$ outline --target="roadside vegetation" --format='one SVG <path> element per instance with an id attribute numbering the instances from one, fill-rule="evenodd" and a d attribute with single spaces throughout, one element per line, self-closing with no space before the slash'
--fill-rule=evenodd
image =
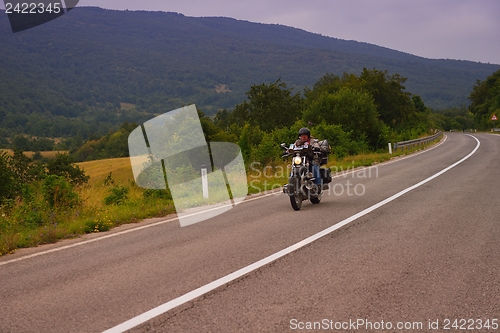
<path id="1" fill-rule="evenodd" d="M 166 191 L 143 190 L 134 185 L 129 158 L 94 161 L 76 165 L 68 154 L 57 154 L 55 158 L 44 162 L 35 162 L 17 150 L 12 156 L 4 152 L 0 153 L 0 181 L 2 185 L 0 195 L 0 255 L 9 253 L 19 248 L 36 246 L 42 244 L 55 242 L 61 239 L 75 237 L 87 233 L 106 231 L 121 224 L 134 222 L 149 217 L 166 215 L 175 211 L 171 199 Z"/>
<path id="2" fill-rule="evenodd" d="M 8 176 L 10 181 L 2 180 L 2 202 L 0 206 L 0 255 L 8 254 L 20 248 L 31 247 L 76 237 L 88 233 L 94 233 L 106 231 L 121 224 L 134 223 L 146 218 L 163 216 L 176 212 L 168 190 L 148 190 L 140 188 L 134 182 L 129 158 L 118 158 L 92 161 L 75 164 L 67 154 L 57 154 L 50 165 L 45 163 L 35 162 L 18 151 L 12 155 L 0 152 L 0 174 Z M 278 189 L 286 182 L 288 170 L 286 161 L 276 161 L 269 165 L 256 164 L 249 166 L 247 174 L 249 195 L 268 190 Z M 327 166 L 334 172 L 349 171 L 362 166 L 371 166 L 409 152 L 422 147 L 394 153 L 392 156 L 387 153 L 371 153 L 345 157 L 341 159 L 331 159 Z M 22 178 L 22 186 L 17 186 Z"/>
<path id="3" fill-rule="evenodd" d="M 296 138 L 299 127 L 309 127 L 314 136 L 328 140 L 332 149 L 328 166 L 334 171 L 343 171 L 362 166 L 370 166 L 408 152 L 387 153 L 387 143 L 407 140 L 429 135 L 431 129 L 454 129 L 456 124 L 468 127 L 481 125 L 483 129 L 488 129 L 488 118 L 496 111 L 500 117 L 500 103 L 498 71 L 484 83 L 478 82 L 470 97 L 473 102 L 465 119 L 434 113 L 426 107 L 420 97 L 405 91 L 405 78 L 382 71 L 365 69 L 360 75 L 345 74 L 340 77 L 328 73 L 311 88 L 306 88 L 303 94 L 295 93 L 280 80 L 273 83 L 252 86 L 247 93 L 247 99 L 230 110 L 221 110 L 213 117 L 208 117 L 199 109 L 199 115 L 207 141 L 223 141 L 237 143 L 241 149 L 247 169 L 249 193 L 278 188 L 287 181 L 287 162 L 281 159 L 280 143 L 292 143 Z M 164 216 L 175 211 L 169 190 L 146 190 L 138 187 L 134 182 L 128 156 L 128 135 L 138 124 L 124 123 L 117 131 L 73 145 L 69 152 L 24 154 L 21 150 L 0 151 L 0 255 L 9 253 L 19 248 L 35 246 L 89 233 L 106 231 L 121 224 L 135 222 L 148 217 Z M 31 140 L 17 139 L 28 147 Z"/>

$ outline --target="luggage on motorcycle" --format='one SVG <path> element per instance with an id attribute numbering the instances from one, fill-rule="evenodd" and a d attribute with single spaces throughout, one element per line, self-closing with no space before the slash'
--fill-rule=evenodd
<path id="1" fill-rule="evenodd" d="M 327 140 L 325 139 L 318 142 L 321 154 L 320 155 L 320 165 L 324 165 L 328 163 L 328 155 L 330 152 L 330 147 Z"/>
<path id="2" fill-rule="evenodd" d="M 323 181 L 323 184 L 327 184 L 331 182 L 332 180 L 331 174 L 331 170 L 328 168 L 320 168 L 320 175 Z"/>
<path id="3" fill-rule="evenodd" d="M 322 165 L 324 165 L 328 163 L 328 155 L 323 153 L 321 153 L 320 158 L 319 164 Z"/>
<path id="4" fill-rule="evenodd" d="M 330 153 L 330 147 L 327 140 L 325 138 L 324 140 L 318 141 L 320 147 L 320 151 L 323 153 L 328 154 Z"/>

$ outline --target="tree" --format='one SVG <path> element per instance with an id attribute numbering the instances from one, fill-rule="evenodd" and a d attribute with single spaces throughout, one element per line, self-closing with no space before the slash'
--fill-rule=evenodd
<path id="1" fill-rule="evenodd" d="M 380 120 L 394 129 L 403 129 L 415 125 L 406 121 L 415 118 L 418 112 L 426 109 L 421 98 L 417 96 L 413 99 L 411 94 L 405 91 L 404 83 L 407 79 L 397 74 L 389 75 L 387 71 L 383 71 L 375 69 L 369 70 L 364 68 L 359 76 L 345 73 L 341 77 L 328 73 L 317 82 L 312 89 L 306 89 L 305 94 L 306 98 L 305 103 L 307 109 L 316 100 L 325 94 L 333 94 L 346 87 L 356 90 L 360 92 L 367 93 L 371 96 L 378 112 Z"/>
<path id="2" fill-rule="evenodd" d="M 422 99 L 419 95 L 414 95 L 411 97 L 413 104 L 413 106 L 420 112 L 426 112 L 426 108 L 427 109 Z"/>
<path id="3" fill-rule="evenodd" d="M 469 96 L 472 103 L 469 107 L 469 111 L 474 114 L 476 122 L 483 125 L 481 126 L 484 130 L 488 126 L 492 115 L 496 113 L 498 118 L 500 115 L 500 69 L 490 76 L 484 81 L 477 80 Z"/>
<path id="4" fill-rule="evenodd" d="M 304 121 L 314 124 L 318 124 L 322 123 L 340 125 L 343 131 L 349 133 L 358 141 L 366 141 L 371 147 L 375 148 L 379 145 L 383 131 L 383 125 L 378 118 L 379 116 L 372 97 L 368 93 L 355 90 L 347 87 L 343 87 L 334 94 L 325 93 L 315 100 L 308 109 L 304 113 Z"/>
<path id="5" fill-rule="evenodd" d="M 78 185 L 80 184 L 87 183 L 89 179 L 89 176 L 86 176 L 83 170 L 73 163 L 73 159 L 67 154 L 57 154 L 55 158 L 50 160 L 47 164 L 47 172 L 49 175 L 53 175 L 65 177 L 70 183 Z"/>
<path id="6" fill-rule="evenodd" d="M 201 110 L 197 110 L 201 125 L 206 141 L 209 142 L 214 141 L 214 136 L 215 138 L 220 131 L 220 129 L 214 123 L 212 119 L 204 114 Z"/>
<path id="7" fill-rule="evenodd" d="M 235 122 L 242 124 L 247 121 L 251 126 L 259 126 L 264 132 L 269 132 L 276 128 L 292 126 L 300 117 L 302 109 L 302 100 L 299 93 L 292 95 L 292 89 L 287 89 L 286 84 L 280 80 L 268 85 L 264 84 L 252 86 L 246 94 L 249 100 L 243 102 L 235 107 L 235 109 L 230 117 Z"/>
<path id="8" fill-rule="evenodd" d="M 243 158 L 247 162 L 249 161 L 252 153 L 252 149 L 249 138 L 250 126 L 249 124 L 245 124 L 239 138 L 238 144 L 241 150 Z"/>
<path id="9" fill-rule="evenodd" d="M 229 118 L 231 114 L 232 113 L 228 110 L 224 108 L 224 109 L 217 111 L 217 112 L 214 118 L 214 124 L 220 128 L 226 130 L 227 130 L 230 125 L 229 122 Z"/>
<path id="10" fill-rule="evenodd" d="M 30 150 L 31 146 L 30 140 L 26 137 L 22 135 L 16 135 L 12 140 L 12 144 L 13 148 L 17 150 L 26 151 Z"/>
<path id="11" fill-rule="evenodd" d="M 39 164 L 33 164 L 31 159 L 25 155 L 21 150 L 15 150 L 13 156 L 10 157 L 9 161 L 9 165 L 10 169 L 14 172 L 16 176 L 16 180 L 21 184 L 25 184 L 33 181 L 39 178 L 43 173 Z"/>
<path id="12" fill-rule="evenodd" d="M 116 158 L 121 157 L 129 157 L 128 140 L 128 134 L 130 133 L 125 133 L 122 129 L 110 135 L 104 147 L 104 156 Z"/>
<path id="13" fill-rule="evenodd" d="M 44 168 L 42 164 L 38 163 L 32 163 L 31 159 L 24 155 L 22 151 L 15 150 L 13 156 L 8 155 L 4 152 L 0 152 L 0 204 L 4 202 L 7 199 L 13 199 L 21 193 L 24 186 L 45 176 Z"/>
<path id="14" fill-rule="evenodd" d="M 387 71 L 382 71 L 374 69 L 370 70 L 364 68 L 360 76 L 360 87 L 371 94 L 376 105 L 382 121 L 393 128 L 400 128 L 404 126 L 404 122 L 415 114 L 415 109 L 412 102 L 410 93 L 405 92 L 404 84 L 407 79 L 397 74 L 389 75 Z"/>
<path id="15" fill-rule="evenodd" d="M 346 86 L 351 87 L 356 86 L 359 79 L 353 74 L 344 73 L 342 77 L 337 76 L 332 73 L 327 73 L 314 84 L 312 89 L 305 87 L 304 94 L 306 98 L 306 109 L 310 103 L 318 98 L 325 93 L 332 94 L 340 90 L 341 88 Z"/>

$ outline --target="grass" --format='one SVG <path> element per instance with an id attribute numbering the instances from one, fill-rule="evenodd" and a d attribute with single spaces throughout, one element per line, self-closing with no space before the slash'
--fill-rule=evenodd
<path id="1" fill-rule="evenodd" d="M 166 191 L 147 191 L 135 185 L 129 158 L 118 158 L 78 163 L 90 178 L 88 183 L 75 189 L 81 203 L 70 209 L 55 207 L 50 208 L 39 191 L 33 190 L 34 195 L 30 199 L 12 201 L 6 206 L 0 208 L 0 255 L 14 252 L 17 248 L 31 247 L 43 244 L 56 242 L 62 239 L 77 237 L 86 233 L 102 232 L 125 223 L 134 223 L 146 218 L 164 216 L 175 212 L 173 201 L 164 195 Z M 270 165 L 251 164 L 247 172 L 248 190 L 249 194 L 280 188 L 287 181 L 289 172 L 288 161 L 281 161 Z M 422 149 L 423 146 L 404 151 L 400 150 L 391 155 L 385 152 L 364 154 L 337 159 L 331 159 L 327 165 L 334 173 L 353 169 L 358 167 L 369 166 Z M 107 205 L 106 201 L 113 203 Z"/>

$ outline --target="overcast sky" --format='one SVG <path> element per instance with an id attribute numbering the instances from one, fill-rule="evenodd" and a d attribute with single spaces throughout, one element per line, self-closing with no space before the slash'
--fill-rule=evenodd
<path id="1" fill-rule="evenodd" d="M 80 0 L 78 6 L 96 6 L 104 8 L 124 10 L 168 11 L 181 13 L 187 16 L 222 16 L 254 22 L 281 24 L 336 38 L 366 42 L 428 58 L 446 58 L 500 64 L 500 0 L 494 0 Z"/>

